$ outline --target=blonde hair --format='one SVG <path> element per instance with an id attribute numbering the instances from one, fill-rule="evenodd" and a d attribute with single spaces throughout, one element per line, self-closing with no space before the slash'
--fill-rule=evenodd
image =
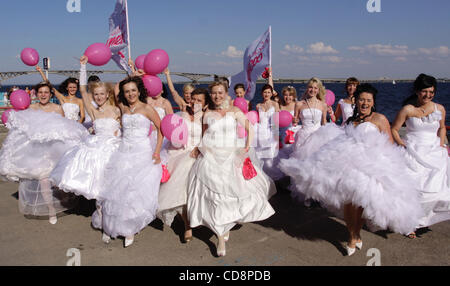
<path id="1" fill-rule="evenodd" d="M 315 77 L 313 77 L 308 81 L 307 86 L 308 88 L 312 83 L 316 83 L 318 85 L 319 91 L 319 92 L 316 97 L 320 100 L 320 101 L 325 102 L 325 97 L 326 91 L 324 86 L 322 82 L 319 78 Z M 305 91 L 302 97 L 302 99 L 306 98 L 306 92 L 308 91 Z"/>
<path id="2" fill-rule="evenodd" d="M 194 90 L 195 88 L 195 87 L 192 83 L 188 83 L 184 85 L 182 90 L 184 91 L 182 92 L 186 92 L 186 89 L 190 88 Z"/>
<path id="3" fill-rule="evenodd" d="M 228 92 L 228 87 L 226 82 L 222 81 L 216 81 L 212 83 L 209 85 L 209 89 L 211 93 L 213 87 L 218 86 L 223 86 L 225 90 L 225 92 Z"/>
<path id="4" fill-rule="evenodd" d="M 107 98 L 108 103 L 112 106 L 117 106 L 115 99 L 114 88 L 112 84 L 111 83 L 99 82 L 93 82 L 89 84 L 89 90 L 92 95 L 94 94 L 94 90 L 97 88 L 105 88 L 108 99 Z"/>
<path id="5" fill-rule="evenodd" d="M 287 92 L 288 92 L 288 94 L 294 97 L 294 101 L 298 100 L 297 99 L 297 94 L 296 89 L 292 86 L 287 86 L 283 88 L 281 94 L 284 98 L 284 93 Z"/>

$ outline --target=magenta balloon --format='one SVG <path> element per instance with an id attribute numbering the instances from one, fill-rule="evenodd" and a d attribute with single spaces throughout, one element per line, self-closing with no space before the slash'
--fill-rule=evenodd
<path id="1" fill-rule="evenodd" d="M 328 106 L 332 106 L 334 104 L 335 100 L 335 94 L 330 90 L 326 89 L 326 93 L 325 96 L 326 102 Z"/>
<path id="2" fill-rule="evenodd" d="M 291 113 L 286 110 L 282 110 L 277 114 L 275 118 L 275 122 L 279 121 L 278 122 L 278 124 L 280 128 L 288 127 L 292 122 L 293 117 Z M 278 116 L 278 120 L 277 118 Z"/>
<path id="3" fill-rule="evenodd" d="M 257 111 L 252 110 L 247 113 L 246 112 L 246 116 L 251 123 L 253 125 L 259 121 L 259 115 Z"/>
<path id="4" fill-rule="evenodd" d="M 243 98 L 236 98 L 233 103 L 233 105 L 239 108 L 244 114 L 248 112 L 248 105 L 245 99 Z"/>
<path id="5" fill-rule="evenodd" d="M 145 55 L 141 55 L 137 57 L 135 61 L 135 65 L 137 69 L 144 69 L 144 63 L 146 55 L 144 54 Z"/>
<path id="6" fill-rule="evenodd" d="M 2 114 L 1 119 L 3 124 L 6 124 L 8 120 L 9 116 L 9 114 L 14 110 L 12 109 L 9 109 L 5 110 Z"/>
<path id="7" fill-rule="evenodd" d="M 23 49 L 20 56 L 23 63 L 29 66 L 36 66 L 39 62 L 39 55 L 37 51 L 35 49 L 31 48 L 26 48 L 24 49 Z"/>
<path id="8" fill-rule="evenodd" d="M 11 105 L 15 108 L 13 109 L 23 110 L 28 108 L 31 102 L 31 101 L 30 97 L 26 91 L 22 90 L 19 89 L 11 93 L 10 98 Z"/>
<path id="9" fill-rule="evenodd" d="M 162 89 L 162 83 L 158 76 L 151 75 L 144 75 L 142 78 L 145 87 L 147 91 L 147 95 L 150 97 L 154 97 L 159 95 L 161 93 Z"/>
<path id="10" fill-rule="evenodd" d="M 110 49 L 106 44 L 102 43 L 94 43 L 87 48 L 84 53 L 88 58 L 88 62 L 93 65 L 96 66 L 102 66 L 108 63 L 112 56 L 111 50 Z"/>
<path id="11" fill-rule="evenodd" d="M 161 130 L 164 136 L 177 147 L 183 145 L 187 144 L 188 140 L 188 128 L 186 123 L 183 118 L 175 114 L 169 114 L 164 117 L 161 122 Z"/>
<path id="12" fill-rule="evenodd" d="M 163 50 L 161 49 L 157 49 L 150 51 L 146 56 L 144 62 L 144 69 L 146 73 L 146 74 L 155 75 L 161 73 L 168 67 L 169 63 L 169 57 L 167 53 Z"/>

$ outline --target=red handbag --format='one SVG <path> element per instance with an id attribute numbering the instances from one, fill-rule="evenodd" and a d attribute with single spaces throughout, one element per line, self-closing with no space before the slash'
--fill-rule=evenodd
<path id="1" fill-rule="evenodd" d="M 163 183 L 167 182 L 170 178 L 170 174 L 166 167 L 166 165 L 162 165 L 162 174 L 161 183 Z"/>
<path id="2" fill-rule="evenodd" d="M 294 132 L 290 130 L 286 130 L 285 144 L 293 144 L 295 142 L 294 133 Z"/>
<path id="3" fill-rule="evenodd" d="M 250 180 L 251 179 L 257 175 L 257 173 L 249 157 L 247 157 L 244 161 L 242 171 L 243 176 L 246 180 Z"/>

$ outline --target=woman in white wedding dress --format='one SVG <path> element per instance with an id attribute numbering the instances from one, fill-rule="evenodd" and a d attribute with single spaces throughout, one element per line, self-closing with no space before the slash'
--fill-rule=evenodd
<path id="1" fill-rule="evenodd" d="M 435 78 L 421 73 L 416 79 L 414 83 L 414 94 L 404 101 L 404 107 L 400 110 L 392 127 L 392 133 L 395 140 L 399 145 L 404 147 L 406 151 L 406 156 L 409 167 L 408 171 L 419 180 L 420 200 L 425 214 L 420 221 L 416 228 L 423 228 L 450 219 L 450 169 L 448 152 L 444 143 L 446 135 L 445 120 L 445 109 L 442 105 L 432 102 L 436 92 L 437 82 Z M 406 124 L 406 135 L 402 139 L 399 134 L 399 130 L 404 123 Z M 415 232 L 411 232 L 408 236 L 411 238 L 415 238 Z"/>
<path id="2" fill-rule="evenodd" d="M 55 224 L 57 220 L 57 214 L 74 207 L 77 201 L 75 197 L 60 190 L 52 189 L 49 177 L 52 170 L 66 151 L 80 144 L 88 134 L 87 130 L 77 122 L 64 118 L 64 112 L 60 106 L 50 102 L 52 86 L 47 81 L 36 85 L 35 89 L 39 102 L 31 105 L 27 110 L 11 112 L 7 124 L 9 131 L 0 151 L 0 175 L 12 181 L 19 181 L 19 209 L 24 215 L 39 216 L 48 216 L 50 224 Z"/>
<path id="3" fill-rule="evenodd" d="M 373 230 L 388 229 L 405 235 L 414 229 L 423 213 L 420 206 L 416 184 L 416 180 L 405 171 L 406 163 L 403 150 L 393 144 L 389 123 L 385 116 L 374 111 L 375 101 L 377 90 L 368 84 L 362 84 L 357 89 L 355 96 L 356 107 L 354 113 L 345 127 L 344 134 L 339 135 L 328 141 L 319 149 L 302 159 L 294 161 L 281 160 L 282 169 L 292 178 L 294 187 L 293 196 L 299 195 L 319 201 L 322 205 L 339 216 L 343 215 L 349 234 L 349 239 L 346 247 L 348 255 L 352 255 L 356 248 L 361 249 L 362 245 L 360 231 L 365 222 Z"/>
<path id="4" fill-rule="evenodd" d="M 88 59 L 86 56 L 82 56 L 80 60 L 81 65 L 80 74 L 80 90 L 86 110 L 93 122 L 94 134 L 87 137 L 81 144 L 74 147 L 65 153 L 52 172 L 50 178 L 51 182 L 56 186 L 66 192 L 70 192 L 84 197 L 89 200 L 93 199 L 97 199 L 97 210 L 92 217 L 92 223 L 95 228 L 102 228 L 101 204 L 100 203 L 102 196 L 101 192 L 105 183 L 105 169 L 112 155 L 118 148 L 120 141 L 120 120 L 121 114 L 119 108 L 112 104 L 110 98 L 114 98 L 114 91 L 112 86 L 101 82 L 91 83 L 90 87 L 95 104 L 95 107 L 91 102 L 90 97 L 87 92 L 87 81 L 86 66 Z M 107 243 L 109 242 L 109 238 L 105 233 L 102 239 Z"/>
<path id="5" fill-rule="evenodd" d="M 104 189 L 101 194 L 102 230 L 111 237 L 125 236 L 124 246 L 128 248 L 134 241 L 134 236 L 156 218 L 156 212 L 158 208 L 158 196 L 162 174 L 160 152 L 163 139 L 160 127 L 159 115 L 154 108 L 147 104 L 147 92 L 141 78 L 136 76 L 127 78 L 119 83 L 118 101 L 122 114 L 123 135 L 119 147 L 112 155 L 105 172 Z M 156 128 L 157 142 L 155 150 L 152 146 L 148 135 L 151 124 Z"/>
<path id="6" fill-rule="evenodd" d="M 188 128 L 188 140 L 186 145 L 180 146 L 175 146 L 171 142 L 167 150 L 168 158 L 167 168 L 170 174 L 170 179 L 161 185 L 159 195 L 159 207 L 157 215 L 166 225 L 171 225 L 175 216 L 180 215 L 183 220 L 185 226 L 184 241 L 188 242 L 192 240 L 192 232 L 187 215 L 187 200 L 188 178 L 189 173 L 199 153 L 198 147 L 200 143 L 202 135 L 202 126 L 203 108 L 205 107 L 206 99 L 209 93 L 205 88 L 197 88 L 191 94 L 191 102 L 192 108 L 185 109 L 192 112 L 181 112 L 179 114 L 184 120 Z M 178 95 L 173 94 L 174 98 L 178 96 L 178 100 L 183 99 Z"/>
<path id="7" fill-rule="evenodd" d="M 248 120 L 239 108 L 230 105 L 228 99 L 228 87 L 222 82 L 216 82 L 210 85 L 210 96 L 207 101 L 208 107 L 203 120 L 204 131 L 200 148 L 201 153 L 193 166 L 189 175 L 189 181 L 187 207 L 188 216 L 192 227 L 203 225 L 211 229 L 218 237 L 217 255 L 222 256 L 226 255 L 225 243 L 229 237 L 229 232 L 236 223 L 241 223 L 264 220 L 273 215 L 274 211 L 268 200 L 276 191 L 274 184 L 255 163 L 254 168 L 257 176 L 244 178 L 243 171 L 244 160 L 249 156 L 250 144 L 253 137 L 253 131 Z M 244 127 L 248 134 L 244 147 L 239 145 L 236 131 L 238 123 Z"/>

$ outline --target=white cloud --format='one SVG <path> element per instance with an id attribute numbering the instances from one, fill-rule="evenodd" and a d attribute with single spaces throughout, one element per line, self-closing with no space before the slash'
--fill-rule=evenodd
<path id="1" fill-rule="evenodd" d="M 297 58 L 300 62 L 315 63 L 332 63 L 332 64 L 336 63 L 340 63 L 344 60 L 342 57 L 334 56 L 317 56 L 313 55 L 315 56 L 298 56 Z"/>
<path id="2" fill-rule="evenodd" d="M 446 57 L 450 55 L 450 51 L 449 47 L 445 46 L 440 46 L 436 48 L 419 48 L 418 51 L 422 54 L 430 56 L 433 56 Z"/>
<path id="3" fill-rule="evenodd" d="M 339 52 L 330 46 L 324 46 L 326 45 L 322 42 L 316 42 L 318 43 L 311 44 L 308 49 L 307 52 L 307 53 L 312 54 L 335 54 L 339 53 Z"/>
<path id="4" fill-rule="evenodd" d="M 290 53 L 303 53 L 304 51 L 305 50 L 301 47 L 296 45 L 292 45 L 286 44 L 283 51 Z"/>
<path id="5" fill-rule="evenodd" d="M 370 44 L 363 47 L 353 46 L 348 47 L 348 50 L 355 51 L 364 52 L 381 56 L 390 56 L 403 57 L 414 54 L 414 52 L 410 51 L 407 45 L 397 45 L 391 46 L 393 45 L 374 44 Z"/>
<path id="6" fill-rule="evenodd" d="M 407 58 L 405 57 L 395 57 L 394 60 L 400 62 L 407 62 Z"/>
<path id="7" fill-rule="evenodd" d="M 222 52 L 221 53 L 222 56 L 225 56 L 231 58 L 236 58 L 243 57 L 244 52 L 242 51 L 237 50 L 237 48 L 233 46 L 228 46 L 227 50 Z"/>

